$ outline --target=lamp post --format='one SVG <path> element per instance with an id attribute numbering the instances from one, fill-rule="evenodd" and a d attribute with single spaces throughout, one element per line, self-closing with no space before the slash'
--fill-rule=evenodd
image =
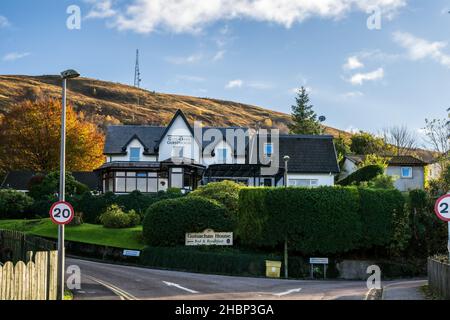
<path id="1" fill-rule="evenodd" d="M 81 75 L 74 70 L 67 70 L 61 73 L 62 81 L 62 103 L 61 126 L 60 160 L 59 201 L 65 201 L 65 163 L 66 141 L 66 102 L 67 80 L 79 77 Z M 63 300 L 64 298 L 65 266 L 65 257 L 64 236 L 65 230 L 64 225 L 58 225 L 58 252 L 57 285 L 57 300 Z"/>
<path id="2" fill-rule="evenodd" d="M 285 278 L 288 278 L 288 243 L 287 234 L 285 238 L 284 249 L 284 260 L 285 270 L 284 268 L 285 274 Z M 283 159 L 285 163 L 284 184 L 287 189 L 288 186 L 288 163 L 290 159 L 291 158 L 287 155 L 286 154 L 283 158 Z"/>

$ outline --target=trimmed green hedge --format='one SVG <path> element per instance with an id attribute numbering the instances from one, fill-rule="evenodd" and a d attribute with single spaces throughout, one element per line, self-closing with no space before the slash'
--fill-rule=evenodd
<path id="1" fill-rule="evenodd" d="M 342 186 L 348 186 L 354 184 L 358 185 L 362 182 L 366 182 L 371 180 L 379 175 L 380 175 L 384 174 L 384 170 L 383 166 L 379 165 L 368 165 L 356 171 L 338 182 L 336 183 Z"/>
<path id="2" fill-rule="evenodd" d="M 143 234 L 146 244 L 154 246 L 173 246 L 185 243 L 185 234 L 189 232 L 201 232 L 207 229 L 212 229 L 219 232 L 233 231 L 234 224 L 227 211 L 224 206 L 215 201 L 199 197 L 183 197 L 183 198 L 163 200 L 154 204 L 147 209 L 143 223 Z"/>
<path id="3" fill-rule="evenodd" d="M 171 269 L 194 272 L 210 273 L 231 275 L 248 276 L 265 276 L 266 269 L 265 264 L 266 260 L 282 261 L 282 257 L 273 254 L 253 253 L 249 253 L 241 252 L 235 249 L 227 248 L 203 247 L 146 247 L 142 252 L 140 262 L 144 265 L 152 267 Z M 289 276 L 292 278 L 304 278 L 309 277 L 310 264 L 304 258 L 294 257 L 289 257 Z M 283 265 L 281 271 L 281 277 L 283 274 Z"/>
<path id="4" fill-rule="evenodd" d="M 302 254 L 339 254 L 358 249 L 364 249 L 389 243 L 394 238 L 397 218 L 403 216 L 404 199 L 398 190 L 369 190 L 353 187 L 321 187 L 317 188 L 246 188 L 240 191 L 240 209 L 238 219 L 238 234 L 243 244 L 252 247 L 273 247 L 281 245 L 287 238 L 290 249 L 302 252 Z"/>

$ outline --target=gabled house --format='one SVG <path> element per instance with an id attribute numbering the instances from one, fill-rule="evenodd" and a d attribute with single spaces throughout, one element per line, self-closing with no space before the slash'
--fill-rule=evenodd
<path id="1" fill-rule="evenodd" d="M 416 189 L 424 189 L 425 183 L 425 172 L 427 163 L 413 156 L 406 155 L 404 156 L 397 156 L 387 157 L 387 167 L 385 171 L 385 174 L 396 178 L 394 185 L 400 191 L 404 192 Z M 365 157 L 364 155 L 347 155 L 345 158 L 342 168 L 342 173 L 340 177 L 342 179 L 357 170 L 359 165 L 364 161 Z"/>
<path id="2" fill-rule="evenodd" d="M 200 185 L 215 181 L 232 180 L 251 186 L 283 186 L 285 173 L 284 156 L 289 156 L 287 180 L 290 186 L 309 186 L 334 185 L 334 176 L 340 172 L 332 136 L 293 135 L 253 134 L 248 128 L 232 127 L 211 127 L 191 126 L 182 111 L 177 112 L 167 127 L 123 125 L 108 127 L 104 151 L 106 162 L 96 170 L 101 180 L 102 192 L 127 193 L 137 190 L 146 193 L 150 193 L 167 190 L 169 188 L 180 188 L 186 191 L 194 190 Z"/>

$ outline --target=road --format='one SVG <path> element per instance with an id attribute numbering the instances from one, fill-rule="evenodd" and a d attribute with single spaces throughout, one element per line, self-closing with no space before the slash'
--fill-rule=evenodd
<path id="1" fill-rule="evenodd" d="M 66 266 L 77 265 L 81 271 L 81 289 L 74 292 L 74 298 L 81 300 L 99 299 L 116 300 L 146 300 L 150 299 L 203 300 L 245 300 L 249 299 L 258 300 L 274 300 L 278 299 L 301 300 L 327 300 L 336 299 L 363 300 L 368 290 L 365 281 L 339 281 L 288 280 L 210 275 L 160 270 L 107 264 L 70 258 L 66 260 Z"/>

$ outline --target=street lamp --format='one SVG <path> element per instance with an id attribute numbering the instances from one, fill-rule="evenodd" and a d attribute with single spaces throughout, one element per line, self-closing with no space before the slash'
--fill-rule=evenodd
<path id="1" fill-rule="evenodd" d="M 62 103 L 61 126 L 60 160 L 60 174 L 59 201 L 65 201 L 65 166 L 66 132 L 66 102 L 67 80 L 79 77 L 80 75 L 77 71 L 71 69 L 61 72 L 62 84 Z M 57 293 L 57 300 L 63 300 L 64 296 L 65 262 L 64 231 L 65 233 L 64 225 L 58 225 L 58 260 Z"/>
<path id="2" fill-rule="evenodd" d="M 287 234 L 285 238 L 284 251 L 284 258 L 285 270 L 284 268 L 285 273 L 285 277 L 287 280 L 288 276 L 288 243 Z M 291 158 L 287 155 L 286 154 L 283 158 L 283 159 L 285 163 L 285 167 L 284 182 L 286 189 L 288 186 L 288 163 L 290 159 Z"/>

